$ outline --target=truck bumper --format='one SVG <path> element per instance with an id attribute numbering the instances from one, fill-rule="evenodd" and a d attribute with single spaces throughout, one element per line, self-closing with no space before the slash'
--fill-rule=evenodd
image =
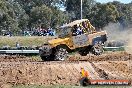
<path id="1" fill-rule="evenodd" d="M 50 56 L 52 53 L 52 49 L 49 45 L 45 45 L 39 48 L 39 55 L 42 56 Z"/>

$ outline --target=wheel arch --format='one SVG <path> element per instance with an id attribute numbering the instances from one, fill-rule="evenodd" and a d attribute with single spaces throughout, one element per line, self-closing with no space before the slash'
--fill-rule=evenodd
<path id="1" fill-rule="evenodd" d="M 102 35 L 99 37 L 93 38 L 92 41 L 92 45 L 94 45 L 98 42 L 105 43 L 107 40 L 107 35 L 105 34 L 106 35 Z"/>

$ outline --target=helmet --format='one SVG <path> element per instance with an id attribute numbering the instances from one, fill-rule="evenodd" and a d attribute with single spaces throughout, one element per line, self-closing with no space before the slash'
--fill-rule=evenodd
<path id="1" fill-rule="evenodd" d="M 79 27 L 79 24 L 77 24 L 77 27 Z"/>

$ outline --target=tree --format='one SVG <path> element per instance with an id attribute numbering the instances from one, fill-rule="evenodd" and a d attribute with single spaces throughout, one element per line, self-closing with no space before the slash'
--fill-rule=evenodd
<path id="1" fill-rule="evenodd" d="M 61 11 L 57 8 L 52 8 L 52 10 L 53 14 L 51 18 L 51 22 L 50 26 L 52 27 L 56 27 L 62 25 L 67 22 L 69 18 L 68 16 L 69 15 Z"/>
<path id="2" fill-rule="evenodd" d="M 27 15 L 25 11 L 20 4 L 16 2 L 11 0 L 10 3 L 11 4 L 14 6 L 12 7 L 14 11 L 15 15 L 15 19 L 18 23 L 18 27 L 22 30 L 27 29 L 28 21 L 29 23 L 29 18 L 28 13 Z"/>
<path id="3" fill-rule="evenodd" d="M 80 13 L 81 7 L 80 9 L 81 5 L 81 0 L 66 0 L 65 4 L 66 8 L 66 12 L 67 10 L 68 12 L 74 14 L 72 15 L 76 15 L 71 18 L 74 18 L 75 16 L 75 19 L 80 19 Z M 91 11 L 89 10 L 94 6 L 95 2 L 94 0 L 82 0 L 83 2 L 82 1 L 83 5 L 82 8 L 83 6 L 83 17 L 85 18 L 87 13 Z"/>
<path id="4" fill-rule="evenodd" d="M 19 32 L 17 31 L 32 29 L 42 25 L 46 28 L 50 27 L 54 27 L 54 28 L 70 21 L 72 21 L 76 19 L 80 19 L 80 6 L 81 0 L 0 0 L 0 30 L 6 30 L 14 32 Z M 119 22 L 123 25 L 127 23 L 130 24 L 132 24 L 132 3 L 126 4 L 121 3 L 117 1 L 111 2 L 105 4 L 97 3 L 93 0 L 82 0 L 83 2 L 83 18 L 86 18 L 90 20 L 90 21 L 95 27 L 102 28 L 108 24 L 110 22 Z M 65 11 L 61 11 L 60 8 L 64 7 Z"/>
<path id="5" fill-rule="evenodd" d="M 18 23 L 16 19 L 16 15 L 13 8 L 13 5 L 8 2 L 4 0 L 0 1 L 0 6 L 1 18 L 0 16 L 1 20 L 0 25 L 1 31 L 2 29 L 10 31 L 15 31 L 19 30 Z"/>
<path id="6" fill-rule="evenodd" d="M 39 7 L 37 6 L 32 8 L 30 16 L 31 18 L 30 19 L 30 23 L 32 26 L 33 27 L 37 27 L 43 24 L 44 27 L 47 28 L 49 27 L 51 22 L 52 10 L 45 5 L 43 5 Z"/>
<path id="7" fill-rule="evenodd" d="M 0 0 L 0 4 L 1 18 L 0 16 L 1 21 L 0 26 L 1 30 L 4 29 L 4 30 L 11 31 L 11 32 L 15 33 L 19 31 L 20 31 L 20 29 L 22 30 L 26 28 L 27 28 L 28 21 L 29 17 L 25 12 L 25 11 L 19 3 L 18 3 L 14 0 L 6 0 L 8 1 L 3 0 L 1 2 Z"/>
<path id="8" fill-rule="evenodd" d="M 126 4 L 121 3 L 117 1 L 113 1 L 112 4 L 115 5 L 119 13 L 119 18 L 117 19 L 123 26 L 123 24 L 127 25 L 128 24 L 132 24 L 132 3 Z"/>
<path id="9" fill-rule="evenodd" d="M 92 7 L 90 15 L 89 12 L 86 17 L 87 18 L 91 21 L 94 26 L 98 28 L 102 28 L 108 24 L 110 22 L 116 22 L 116 18 L 120 15 L 119 14 L 116 7 L 113 5 L 109 3 L 105 4 L 95 3 L 97 4 L 93 7 Z"/>
<path id="10" fill-rule="evenodd" d="M 50 14 L 51 18 L 51 19 L 49 23 L 51 23 L 47 25 L 50 25 L 52 28 L 52 26 L 55 27 L 56 25 L 60 25 L 63 21 L 64 23 L 65 18 L 67 18 L 63 12 L 58 9 L 62 6 L 64 6 L 64 0 L 54 0 L 56 1 L 52 0 L 14 0 L 17 2 L 21 5 L 27 14 L 26 14 L 28 18 L 29 15 L 30 21 L 28 24 L 28 28 L 31 29 L 32 29 L 33 26 L 35 26 L 35 27 L 39 25 L 37 24 L 44 24 L 44 25 L 46 24 L 42 22 L 44 21 L 41 21 L 42 14 L 41 12 L 41 17 L 37 18 L 39 17 L 36 17 L 34 18 L 32 13 L 34 12 L 34 14 L 37 13 L 35 14 L 39 13 L 39 10 L 36 10 L 36 13 L 35 11 L 31 11 L 35 8 L 42 7 L 44 4 L 49 10 L 50 8 L 52 13 L 46 13 L 48 14 L 46 15 L 49 15 Z M 43 9 L 43 13 L 45 11 L 47 12 L 46 9 Z M 37 19 L 37 21 L 34 20 Z M 43 17 L 45 16 L 44 14 Z"/>

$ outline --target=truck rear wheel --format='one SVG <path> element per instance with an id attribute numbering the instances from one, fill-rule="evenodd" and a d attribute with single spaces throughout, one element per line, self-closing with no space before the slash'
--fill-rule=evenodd
<path id="1" fill-rule="evenodd" d="M 98 43 L 96 44 L 91 48 L 91 52 L 95 55 L 101 55 L 103 52 L 103 48 L 101 44 Z"/>
<path id="2" fill-rule="evenodd" d="M 68 56 L 68 53 L 66 49 L 61 47 L 57 47 L 55 55 L 55 60 L 60 60 L 61 61 L 65 60 Z"/>

